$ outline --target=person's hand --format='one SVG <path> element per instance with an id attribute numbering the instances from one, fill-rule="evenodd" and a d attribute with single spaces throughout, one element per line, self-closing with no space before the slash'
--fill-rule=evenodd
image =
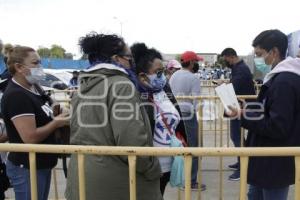
<path id="1" fill-rule="evenodd" d="M 70 122 L 70 114 L 67 112 L 65 112 L 58 115 L 59 116 L 54 117 L 54 120 L 56 124 L 57 128 L 59 128 L 65 126 L 69 126 Z"/>
<path id="2" fill-rule="evenodd" d="M 235 107 L 229 105 L 228 108 L 230 110 L 225 110 L 225 114 L 230 118 L 233 118 L 240 119 L 241 115 L 243 110 L 241 109 L 239 109 Z"/>
<path id="3" fill-rule="evenodd" d="M 223 85 L 221 84 L 226 83 L 226 81 L 224 80 L 218 80 L 218 85 Z"/>
<path id="4" fill-rule="evenodd" d="M 238 102 L 240 107 L 240 109 L 245 109 L 246 105 L 246 101 L 244 99 L 238 98 Z"/>

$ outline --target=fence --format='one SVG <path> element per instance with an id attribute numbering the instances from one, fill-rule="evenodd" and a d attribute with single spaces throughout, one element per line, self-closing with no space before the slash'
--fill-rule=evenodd
<path id="1" fill-rule="evenodd" d="M 295 200 L 300 200 L 300 148 L 296 147 L 268 148 L 170 148 L 148 147 L 123 147 L 101 146 L 87 146 L 65 145 L 44 145 L 22 144 L 0 144 L 0 151 L 19 152 L 29 152 L 30 168 L 30 181 L 32 200 L 37 200 L 36 164 L 36 153 L 66 153 L 77 154 L 78 158 L 78 165 L 79 187 L 80 200 L 85 200 L 85 189 L 84 156 L 88 154 L 107 155 L 119 155 L 128 156 L 129 163 L 129 180 L 130 200 L 136 200 L 136 156 L 176 156 L 180 155 L 184 156 L 185 168 L 185 200 L 191 200 L 191 176 L 192 156 L 202 157 L 205 156 L 217 156 L 221 157 L 226 156 L 240 156 L 241 162 L 241 169 L 240 192 L 239 196 L 240 200 L 246 200 L 247 180 L 247 169 L 249 156 L 295 156 L 295 167 L 296 171 L 295 178 Z M 201 189 L 198 190 L 200 200 L 201 197 Z"/>
<path id="2" fill-rule="evenodd" d="M 198 104 L 199 106 L 197 111 L 198 113 L 198 122 L 199 126 L 198 133 L 198 143 L 200 147 L 204 147 L 204 132 L 214 132 L 214 147 L 217 147 L 217 140 L 219 143 L 219 147 L 224 147 L 223 135 L 226 131 L 227 137 L 226 146 L 228 147 L 230 146 L 229 135 L 230 130 L 229 127 L 229 119 L 224 119 L 223 112 L 224 114 L 224 109 L 222 104 L 218 96 L 176 96 L 177 100 L 179 101 L 187 99 L 194 100 L 198 100 Z M 223 157 L 220 157 L 219 164 L 219 195 L 221 200 L 224 192 L 223 181 L 224 172 L 223 165 Z M 201 157 L 198 161 L 198 182 L 201 183 L 202 178 L 200 173 L 202 164 L 202 160 Z M 255 95 L 245 95 L 237 97 L 240 99 L 255 99 L 258 97 Z M 241 146 L 244 146 L 245 130 L 241 128 Z M 205 121 L 209 121 L 209 129 L 205 128 Z M 205 117 L 204 114 L 207 110 L 209 115 Z M 203 108 L 206 106 L 206 109 Z"/>

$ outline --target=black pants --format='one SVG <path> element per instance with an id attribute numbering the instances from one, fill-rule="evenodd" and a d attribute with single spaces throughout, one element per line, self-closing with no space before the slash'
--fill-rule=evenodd
<path id="1" fill-rule="evenodd" d="M 160 188 L 162 196 L 164 195 L 164 192 L 167 184 L 170 180 L 170 172 L 165 172 L 167 173 L 163 173 L 163 175 L 160 179 Z"/>
<path id="2" fill-rule="evenodd" d="M 0 191 L 0 200 L 4 200 L 5 198 L 5 196 L 4 191 Z"/>
<path id="3" fill-rule="evenodd" d="M 237 119 L 233 120 L 231 120 L 230 123 L 230 136 L 233 143 L 235 147 L 241 147 L 241 121 Z M 240 157 L 237 157 L 238 166 L 238 170 L 240 167 L 239 167 L 240 165 Z"/>
<path id="4" fill-rule="evenodd" d="M 4 163 L 2 163 L 2 160 L 0 155 L 0 200 L 4 200 L 5 198 L 5 192 L 8 188 L 9 186 L 9 182 L 8 178 L 6 174 L 6 167 Z"/>

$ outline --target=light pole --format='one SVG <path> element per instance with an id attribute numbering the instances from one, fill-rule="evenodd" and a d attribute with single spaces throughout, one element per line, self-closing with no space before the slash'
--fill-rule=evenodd
<path id="1" fill-rule="evenodd" d="M 120 18 L 115 17 L 112 18 L 116 20 L 119 22 L 120 26 L 120 33 L 122 37 L 123 22 L 119 19 Z"/>

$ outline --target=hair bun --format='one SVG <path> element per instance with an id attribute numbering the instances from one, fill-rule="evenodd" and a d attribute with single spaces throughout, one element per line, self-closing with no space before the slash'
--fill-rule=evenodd
<path id="1" fill-rule="evenodd" d="M 88 54 L 95 53 L 100 50 L 99 49 L 100 46 L 100 48 L 102 47 L 101 43 L 102 41 L 101 39 L 103 35 L 101 34 L 99 35 L 95 32 L 91 32 L 85 36 L 80 38 L 79 43 L 81 47 L 81 49 L 84 54 Z"/>
<path id="2" fill-rule="evenodd" d="M 138 61 L 144 56 L 148 54 L 149 50 L 145 43 L 136 43 L 131 46 L 131 51 L 133 55 L 136 62 L 140 62 Z"/>
<path id="3" fill-rule="evenodd" d="M 5 44 L 3 50 L 4 55 L 7 56 L 12 53 L 14 49 L 13 45 L 9 44 Z"/>

